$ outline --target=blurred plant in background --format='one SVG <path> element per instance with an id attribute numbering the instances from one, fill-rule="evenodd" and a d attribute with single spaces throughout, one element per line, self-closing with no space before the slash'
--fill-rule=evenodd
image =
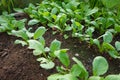
<path id="1" fill-rule="evenodd" d="M 14 8 L 14 0 L 0 0 L 0 11 L 8 11 L 9 13 L 13 10 L 11 9 Z"/>
<path id="2" fill-rule="evenodd" d="M 29 5 L 29 3 L 35 4 L 38 3 L 39 3 L 43 0 L 0 0 L 0 13 L 1 15 L 2 11 L 6 11 L 10 13 L 11 12 L 13 11 L 13 8 L 23 8 Z"/>

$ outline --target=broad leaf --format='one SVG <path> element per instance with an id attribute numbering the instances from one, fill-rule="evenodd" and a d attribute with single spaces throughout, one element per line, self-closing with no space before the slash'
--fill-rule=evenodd
<path id="1" fill-rule="evenodd" d="M 64 76 L 58 73 L 56 74 L 51 75 L 46 79 L 49 80 L 57 80 L 61 77 Z"/>
<path id="2" fill-rule="evenodd" d="M 112 41 L 113 37 L 112 33 L 108 31 L 103 35 L 103 38 L 104 42 L 110 43 Z"/>
<path id="3" fill-rule="evenodd" d="M 39 55 L 44 52 L 44 47 L 39 41 L 35 40 L 28 40 L 29 46 L 28 48 L 30 49 L 34 49 L 34 55 Z"/>
<path id="4" fill-rule="evenodd" d="M 120 80 L 120 75 L 109 75 L 104 79 L 107 80 Z"/>
<path id="5" fill-rule="evenodd" d="M 46 79 L 49 80 L 79 80 L 77 78 L 70 74 L 67 74 L 63 75 L 58 73 L 56 74 L 51 75 Z"/>
<path id="6" fill-rule="evenodd" d="M 40 66 L 45 69 L 51 69 L 55 66 L 54 62 L 51 61 L 45 58 L 41 57 L 42 58 L 39 58 L 36 60 L 40 62 Z"/>
<path id="7" fill-rule="evenodd" d="M 120 54 L 115 50 L 111 51 L 108 51 L 109 55 L 114 58 L 119 58 L 120 60 Z"/>
<path id="8" fill-rule="evenodd" d="M 98 8 L 97 7 L 93 8 L 95 9 L 89 10 L 88 11 L 86 14 L 86 16 L 92 15 L 93 14 L 97 12 L 98 12 Z"/>
<path id="9" fill-rule="evenodd" d="M 92 76 L 87 80 L 104 80 L 104 79 L 98 76 Z"/>
<path id="10" fill-rule="evenodd" d="M 61 61 L 61 63 L 67 67 L 69 66 L 70 62 L 69 58 L 66 52 L 68 50 L 66 49 L 63 49 L 59 50 L 54 52 L 56 53 L 54 53 L 57 58 Z"/>
<path id="11" fill-rule="evenodd" d="M 12 35 L 23 38 L 24 40 L 28 40 L 28 35 L 26 34 L 26 30 L 20 30 L 18 31 L 12 30 L 11 34 L 12 32 Z"/>
<path id="12" fill-rule="evenodd" d="M 38 40 L 44 47 L 45 45 L 45 39 L 43 37 L 39 37 L 39 40 Z"/>
<path id="13" fill-rule="evenodd" d="M 43 33 L 44 35 L 46 31 L 45 27 L 40 27 L 35 31 L 34 35 L 34 39 L 38 39 L 39 37 L 43 36 Z"/>
<path id="14" fill-rule="evenodd" d="M 105 42 L 104 42 L 102 44 L 102 49 L 105 51 L 110 51 L 108 50 L 113 51 L 116 49 L 110 44 Z"/>
<path id="15" fill-rule="evenodd" d="M 93 42 L 95 44 L 99 47 L 97 48 L 100 48 L 100 43 L 98 39 L 94 39 Z"/>
<path id="16" fill-rule="evenodd" d="M 61 42 L 55 39 L 56 40 L 52 41 L 52 43 L 50 45 L 50 51 L 53 52 L 60 49 L 61 45 Z"/>
<path id="17" fill-rule="evenodd" d="M 103 3 L 106 7 L 111 8 L 115 6 L 120 4 L 120 1 L 118 0 L 102 0 Z"/>
<path id="18" fill-rule="evenodd" d="M 118 41 L 116 41 L 115 44 L 116 49 L 119 51 L 120 51 L 120 42 Z"/>
<path id="19" fill-rule="evenodd" d="M 118 26 L 117 24 L 114 29 L 116 29 L 114 30 L 120 33 L 120 25 Z"/>
<path id="20" fill-rule="evenodd" d="M 34 25 L 38 23 L 39 23 L 39 21 L 35 19 L 33 19 L 29 21 L 28 24 L 30 26 Z"/>
<path id="21" fill-rule="evenodd" d="M 22 46 L 28 45 L 27 44 L 27 42 L 21 40 L 17 40 L 16 39 L 15 44 L 22 44 Z"/>
<path id="22" fill-rule="evenodd" d="M 93 61 L 92 66 L 93 64 L 93 75 L 96 76 L 102 75 L 106 73 L 108 69 L 108 64 L 105 58 L 100 56 L 96 57 Z"/>
<path id="23" fill-rule="evenodd" d="M 81 73 L 81 69 L 80 69 L 79 65 L 75 64 L 76 65 L 73 65 L 70 72 L 71 72 L 71 74 L 77 77 L 79 77 L 80 73 Z"/>
<path id="24" fill-rule="evenodd" d="M 77 58 L 73 57 L 72 59 L 76 62 L 81 70 L 81 73 L 79 77 L 85 80 L 89 79 L 88 78 L 88 73 L 81 61 L 80 62 Z"/>

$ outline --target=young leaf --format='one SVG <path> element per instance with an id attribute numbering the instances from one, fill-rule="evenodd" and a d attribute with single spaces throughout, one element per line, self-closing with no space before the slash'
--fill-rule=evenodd
<path id="1" fill-rule="evenodd" d="M 54 62 L 51 61 L 47 59 L 42 57 L 43 58 L 39 58 L 36 60 L 40 62 L 40 66 L 45 69 L 51 69 L 55 66 Z"/>
<path id="2" fill-rule="evenodd" d="M 58 10 L 55 6 L 51 11 L 52 14 L 56 14 L 58 11 Z"/>
<path id="3" fill-rule="evenodd" d="M 103 38 L 104 42 L 110 43 L 112 41 L 113 37 L 112 33 L 108 31 L 103 35 Z"/>
<path id="4" fill-rule="evenodd" d="M 106 7 L 111 8 L 115 6 L 120 4 L 120 1 L 118 0 L 101 0 Z"/>
<path id="5" fill-rule="evenodd" d="M 93 42 L 95 44 L 99 47 L 97 48 L 100 48 L 100 43 L 98 39 L 94 39 Z"/>
<path id="6" fill-rule="evenodd" d="M 92 76 L 87 80 L 105 80 L 101 78 L 102 77 L 96 76 Z"/>
<path id="7" fill-rule="evenodd" d="M 116 49 L 119 51 L 120 51 L 120 42 L 118 41 L 116 41 L 115 44 Z"/>
<path id="8" fill-rule="evenodd" d="M 33 37 L 35 38 L 33 39 L 37 39 L 42 36 L 43 36 L 43 35 L 46 31 L 45 27 L 39 27 L 35 32 Z"/>
<path id="9" fill-rule="evenodd" d="M 120 54 L 115 50 L 111 51 L 108 51 L 109 55 L 114 58 L 120 58 Z"/>
<path id="10" fill-rule="evenodd" d="M 33 19 L 29 21 L 28 24 L 30 26 L 34 25 L 38 23 L 39 23 L 39 21 L 35 19 Z"/>
<path id="11" fill-rule="evenodd" d="M 104 42 L 102 44 L 102 49 L 105 51 L 110 51 L 108 50 L 112 51 L 115 51 L 115 49 L 111 44 Z"/>
<path id="12" fill-rule="evenodd" d="M 50 51 L 53 52 L 60 49 L 61 45 L 61 42 L 55 39 L 54 42 L 53 40 L 50 46 Z"/>
<path id="13" fill-rule="evenodd" d="M 16 39 L 15 44 L 22 44 L 22 46 L 28 45 L 27 44 L 27 42 L 21 40 L 17 40 Z"/>
<path id="14" fill-rule="evenodd" d="M 0 32 L 5 32 L 6 30 L 6 28 L 4 26 L 0 26 Z"/>
<path id="15" fill-rule="evenodd" d="M 59 20 L 59 22 L 63 25 L 66 23 L 67 19 L 67 15 L 63 14 L 62 14 Z"/>
<path id="16" fill-rule="evenodd" d="M 81 72 L 80 77 L 85 80 L 89 79 L 88 78 L 88 73 L 81 61 L 80 62 L 77 58 L 73 57 L 72 59 L 76 62 L 81 70 Z"/>
<path id="17" fill-rule="evenodd" d="M 51 75 L 46 79 L 49 80 L 79 80 L 71 74 L 67 74 L 63 75 L 58 73 L 56 74 Z"/>
<path id="18" fill-rule="evenodd" d="M 43 37 L 39 37 L 39 40 L 38 40 L 44 47 L 45 45 L 45 39 Z"/>
<path id="19" fill-rule="evenodd" d="M 29 46 L 28 48 L 30 49 L 34 49 L 34 55 L 39 55 L 44 52 L 44 47 L 39 41 L 35 40 L 28 40 Z"/>
<path id="20" fill-rule="evenodd" d="M 93 31 L 94 33 L 94 27 L 90 27 L 85 31 L 91 38 L 92 36 Z"/>
<path id="21" fill-rule="evenodd" d="M 102 75 L 107 72 L 108 68 L 108 63 L 104 57 L 99 56 L 97 57 L 93 60 L 92 66 L 93 64 L 93 75 L 96 76 Z"/>
<path id="22" fill-rule="evenodd" d="M 23 38 L 24 40 L 28 40 L 28 35 L 26 34 L 26 30 L 21 30 L 17 31 L 13 30 L 11 31 L 12 35 L 16 35 L 15 36 Z"/>
<path id="23" fill-rule="evenodd" d="M 61 62 L 61 63 L 67 67 L 69 66 L 70 62 L 69 58 L 66 52 L 68 50 L 66 49 L 60 49 L 62 50 L 55 51 L 54 54 Z"/>
<path id="24" fill-rule="evenodd" d="M 97 12 L 98 12 L 98 8 L 97 7 L 93 8 L 95 9 L 89 10 L 88 11 L 86 14 L 86 16 L 89 16 Z"/>
<path id="25" fill-rule="evenodd" d="M 109 75 L 104 79 L 107 80 L 120 80 L 120 75 Z"/>
<path id="26" fill-rule="evenodd" d="M 120 25 L 118 26 L 117 24 L 114 29 L 116 31 L 120 33 Z"/>
<path id="27" fill-rule="evenodd" d="M 57 74 L 49 75 L 51 76 L 47 77 L 47 80 L 57 80 L 62 76 L 64 76 L 58 73 Z"/>
<path id="28" fill-rule="evenodd" d="M 74 64 L 72 67 L 70 72 L 72 72 L 70 73 L 76 77 L 80 77 L 79 76 L 81 72 L 81 70 L 79 66 L 80 65 Z"/>

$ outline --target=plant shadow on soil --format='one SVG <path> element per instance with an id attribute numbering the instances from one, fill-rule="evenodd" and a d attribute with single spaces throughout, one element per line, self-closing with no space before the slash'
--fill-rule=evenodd
<path id="1" fill-rule="evenodd" d="M 0 33 L 0 80 L 46 80 L 49 75 L 56 72 L 56 70 L 55 69 L 49 70 L 45 70 L 39 67 L 39 63 L 36 61 L 36 57 L 33 56 L 32 50 L 28 50 L 27 47 L 23 47 L 20 45 L 15 45 L 14 42 L 16 39 L 17 38 L 13 36 L 9 36 L 5 33 Z M 52 40 L 57 39 L 61 41 L 62 43 L 62 48 L 67 48 L 69 49 L 68 53 L 70 57 L 76 56 L 78 59 L 82 61 L 86 68 L 90 73 L 91 76 L 92 72 L 92 67 L 91 69 L 93 58 L 94 60 L 95 56 L 102 55 L 98 53 L 94 47 L 89 49 L 88 44 L 84 43 L 80 43 L 77 39 L 70 38 L 66 40 L 60 35 L 59 34 L 55 35 L 52 35 L 52 31 L 50 30 L 48 30 L 44 36 L 46 41 L 46 45 L 49 46 L 52 41 Z M 110 67 L 107 74 L 116 74 L 120 73 L 120 60 L 116 59 L 111 59 L 107 58 L 107 59 L 109 63 Z M 56 61 L 56 64 L 60 64 L 60 63 Z M 72 61 L 71 64 L 73 63 Z"/>

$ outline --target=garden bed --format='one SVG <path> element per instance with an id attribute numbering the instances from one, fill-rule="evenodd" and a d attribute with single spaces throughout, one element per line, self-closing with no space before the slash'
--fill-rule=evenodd
<path id="1" fill-rule="evenodd" d="M 120 32 L 120 18 L 118 10 L 114 9 L 113 10 L 107 5 L 106 5 L 104 1 L 96 1 L 92 0 L 88 0 L 88 2 L 84 1 L 72 0 L 73 1 L 65 0 L 63 3 L 59 0 L 44 0 L 38 5 L 29 4 L 29 6 L 23 9 L 14 9 L 18 13 L 13 13 L 9 14 L 8 12 L 3 12 L 0 16 L 0 73 L 0 80 L 120 80 L 120 36 L 119 38 Z M 116 6 L 118 5 L 116 2 Z"/>
<path id="2" fill-rule="evenodd" d="M 20 45 L 15 45 L 14 42 L 16 39 L 16 37 L 10 36 L 9 36 L 5 33 L 1 33 L 0 36 L 0 69 L 0 80 L 46 80 L 49 75 L 56 72 L 56 70 L 54 69 L 50 70 L 46 70 L 39 67 L 39 63 L 37 62 L 36 61 L 36 57 L 33 56 L 32 50 L 27 49 L 27 47 L 23 47 Z M 91 73 L 92 67 L 91 69 L 93 58 L 98 55 L 103 55 L 96 52 L 98 51 L 93 47 L 89 48 L 87 44 L 79 42 L 75 39 L 70 38 L 66 40 L 60 35 L 52 35 L 52 33 L 49 29 L 44 36 L 46 40 L 46 44 L 49 45 L 52 40 L 57 39 L 61 41 L 62 41 L 62 48 L 66 48 L 71 49 L 68 52 L 69 56 L 71 57 L 76 55 L 83 63 L 89 72 Z M 119 74 L 120 70 L 120 60 L 116 59 L 112 59 L 107 56 L 109 63 L 110 67 L 109 70 L 107 74 Z M 60 63 L 56 61 L 57 65 L 58 64 Z M 104 54 L 103 56 L 105 56 Z"/>

